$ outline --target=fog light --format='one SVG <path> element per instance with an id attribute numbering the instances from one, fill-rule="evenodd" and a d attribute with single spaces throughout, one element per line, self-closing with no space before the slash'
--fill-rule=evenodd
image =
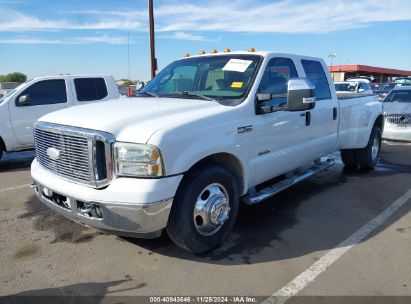
<path id="1" fill-rule="evenodd" d="M 44 186 L 42 191 L 45 196 L 49 198 L 52 197 L 53 192 L 49 189 L 45 187 Z"/>
<path id="2" fill-rule="evenodd" d="M 92 218 L 96 218 L 100 219 L 103 218 L 103 213 L 102 209 L 100 205 L 95 203 L 89 203 L 85 202 L 77 201 L 77 204 L 78 212 L 80 215 Z"/>

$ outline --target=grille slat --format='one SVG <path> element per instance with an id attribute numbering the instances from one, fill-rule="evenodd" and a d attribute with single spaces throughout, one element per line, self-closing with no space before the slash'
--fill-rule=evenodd
<path id="1" fill-rule="evenodd" d="M 111 145 L 114 141 L 114 137 L 110 134 L 97 131 L 90 131 L 82 129 L 44 123 L 35 123 L 34 136 L 37 160 L 43 167 L 58 175 L 72 181 L 90 186 L 97 187 L 107 185 L 111 180 L 112 174 L 107 171 L 108 163 L 106 157 L 110 156 L 109 160 L 111 163 Z M 97 154 L 99 159 L 93 159 Z M 59 154 L 53 156 L 53 152 Z M 93 154 L 89 149 L 93 149 Z"/>
<path id="2" fill-rule="evenodd" d="M 60 168 L 64 169 L 75 170 L 80 174 L 84 173 L 85 175 L 89 176 L 89 172 L 88 168 L 86 169 L 85 170 L 83 166 L 82 168 L 80 164 L 71 164 L 67 165 L 57 164 L 57 162 L 49 162 L 48 165 L 53 167 L 57 166 Z M 47 156 L 43 154 L 41 154 L 42 159 L 43 158 L 46 158 Z"/>
<path id="3" fill-rule="evenodd" d="M 57 140 L 61 138 L 56 138 L 54 133 L 44 131 L 40 130 L 36 130 L 39 134 L 40 132 L 43 137 L 43 138 L 53 140 Z M 65 141 L 69 141 L 75 143 L 75 142 L 82 143 L 86 142 L 87 140 L 87 138 L 79 138 L 68 137 L 64 138 Z"/>
<path id="4" fill-rule="evenodd" d="M 80 156 L 84 158 L 88 158 L 81 153 L 86 153 L 89 151 L 86 149 L 77 149 L 70 147 L 60 145 L 52 143 L 45 144 L 43 143 L 39 143 L 37 146 L 40 148 L 48 149 L 51 146 L 57 148 L 61 148 L 61 149 L 65 148 L 67 154 L 75 154 Z"/>
<path id="5" fill-rule="evenodd" d="M 402 127 L 407 127 L 411 126 L 411 114 L 409 113 L 401 113 L 403 114 L 397 113 L 393 113 L 395 114 L 386 114 L 384 115 L 386 122 Z"/>

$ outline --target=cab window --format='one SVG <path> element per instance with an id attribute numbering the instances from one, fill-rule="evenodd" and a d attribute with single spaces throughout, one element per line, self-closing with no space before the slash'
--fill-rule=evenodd
<path id="1" fill-rule="evenodd" d="M 301 62 L 305 71 L 307 77 L 315 86 L 316 99 L 318 100 L 331 99 L 331 95 L 327 78 L 323 68 L 320 62 L 312 60 L 302 60 Z"/>
<path id="2" fill-rule="evenodd" d="M 266 68 L 258 90 L 260 94 L 261 93 L 270 93 L 272 96 L 271 100 L 267 101 L 263 101 L 264 105 L 269 105 L 275 107 L 285 107 L 287 102 L 287 98 L 288 82 L 291 78 L 295 78 L 299 76 L 298 75 L 294 64 L 292 60 L 288 58 L 275 58 L 270 60 Z"/>
<path id="3" fill-rule="evenodd" d="M 74 80 L 75 88 L 78 101 L 82 102 L 100 100 L 104 99 L 108 94 L 107 87 L 104 78 L 78 78 Z"/>
<path id="4" fill-rule="evenodd" d="M 21 93 L 16 99 L 16 101 L 22 96 L 27 96 L 29 102 L 24 106 L 35 106 L 65 103 L 67 102 L 67 97 L 65 81 L 64 79 L 55 79 L 53 80 L 46 80 L 37 82 L 33 84 Z M 17 107 L 19 105 L 16 103 Z"/>

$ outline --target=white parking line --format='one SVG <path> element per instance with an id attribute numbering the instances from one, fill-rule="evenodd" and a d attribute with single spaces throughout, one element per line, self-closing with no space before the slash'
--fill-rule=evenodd
<path id="1" fill-rule="evenodd" d="M 276 304 L 284 303 L 289 299 L 301 291 L 317 278 L 320 274 L 326 270 L 345 253 L 363 240 L 375 229 L 384 223 L 388 218 L 411 198 L 411 188 L 407 192 L 395 201 L 386 209 L 354 233 L 348 238 L 333 249 L 329 251 L 316 262 L 313 264 L 305 271 L 296 277 L 286 285 L 263 302 L 265 304 L 277 303 Z"/>
<path id="2" fill-rule="evenodd" d="M 0 188 L 0 192 L 4 192 L 9 191 L 16 190 L 28 187 L 31 185 L 29 184 L 25 184 L 27 185 L 23 185 L 12 187 L 1 189 Z"/>

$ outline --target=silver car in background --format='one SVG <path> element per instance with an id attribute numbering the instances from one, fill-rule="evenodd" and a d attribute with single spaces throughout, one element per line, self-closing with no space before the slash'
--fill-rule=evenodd
<path id="1" fill-rule="evenodd" d="M 383 100 L 384 106 L 385 128 L 384 126 L 383 138 L 388 140 L 409 141 L 411 142 L 411 86 L 401 86 L 393 89 Z"/>

